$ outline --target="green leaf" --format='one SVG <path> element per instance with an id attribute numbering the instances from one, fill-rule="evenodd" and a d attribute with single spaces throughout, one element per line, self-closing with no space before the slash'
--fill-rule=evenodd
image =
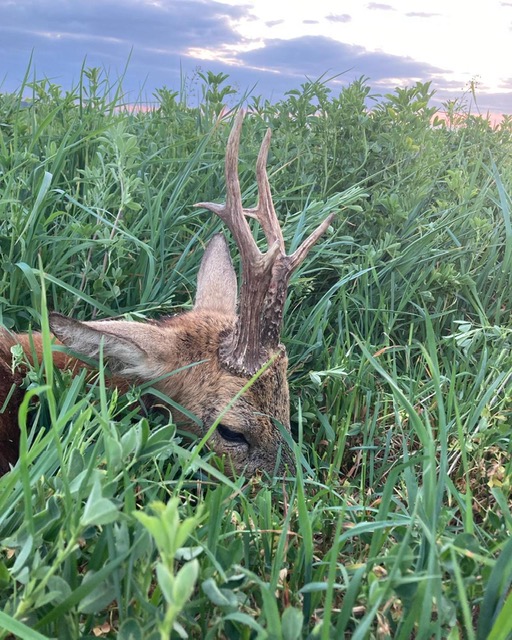
<path id="1" fill-rule="evenodd" d="M 33 537 L 29 535 L 25 540 L 19 552 L 16 557 L 15 563 L 11 569 L 11 575 L 19 580 L 21 571 L 25 568 L 33 549 L 34 542 Z"/>
<path id="2" fill-rule="evenodd" d="M 61 517 L 61 511 L 56 497 L 53 494 L 47 501 L 45 509 L 34 516 L 34 524 L 39 534 L 41 534 L 57 522 Z"/>
<path id="3" fill-rule="evenodd" d="M 71 587 L 65 579 L 58 575 L 53 575 L 48 580 L 48 587 L 51 591 L 53 596 L 51 601 L 55 604 L 62 602 L 66 598 L 70 596 L 71 592 Z"/>
<path id="4" fill-rule="evenodd" d="M 272 638 L 276 637 L 276 640 L 282 640 L 283 636 L 282 631 L 281 620 L 279 614 L 277 602 L 274 592 L 270 589 L 268 584 L 261 584 L 261 593 L 263 600 L 263 612 L 267 621 L 267 627 L 271 634 Z"/>
<path id="5" fill-rule="evenodd" d="M 242 624 L 258 633 L 258 639 L 264 640 L 270 636 L 263 627 L 253 618 L 247 614 L 239 612 L 234 612 L 236 613 L 229 614 L 224 617 L 224 620 L 235 622 Z"/>
<path id="6" fill-rule="evenodd" d="M 509 640 L 512 636 L 512 592 L 510 592 L 503 606 L 490 631 L 487 640 Z"/>
<path id="7" fill-rule="evenodd" d="M 203 553 L 204 549 L 202 546 L 195 546 L 193 547 L 182 547 L 176 550 L 175 557 L 176 560 L 182 562 L 187 562 L 199 556 Z"/>
<path id="8" fill-rule="evenodd" d="M 1 590 L 6 587 L 9 583 L 11 579 L 11 577 L 9 571 L 6 566 L 2 559 L 1 561 L 0 559 L 0 590 Z"/>
<path id="9" fill-rule="evenodd" d="M 106 580 L 96 585 L 95 588 L 85 595 L 78 605 L 78 610 L 85 614 L 94 614 L 99 612 L 111 603 L 115 598 L 115 592 L 113 589 L 113 584 L 111 580 Z M 89 571 L 83 578 L 82 585 L 86 588 L 89 582 L 95 579 L 96 575 L 96 571 Z"/>
<path id="10" fill-rule="evenodd" d="M 129 618 L 124 620 L 119 629 L 117 636 L 117 640 L 144 640 L 143 629 L 138 620 L 134 618 Z"/>
<path id="11" fill-rule="evenodd" d="M 185 565 L 179 570 L 174 579 L 173 593 L 175 603 L 176 601 L 181 609 L 189 599 L 194 591 L 195 586 L 199 573 L 199 561 L 195 559 L 185 564 Z"/>
<path id="12" fill-rule="evenodd" d="M 284 611 L 281 618 L 282 626 L 283 640 L 297 640 L 302 637 L 303 619 L 302 611 L 293 607 L 287 607 Z"/>
<path id="13" fill-rule="evenodd" d="M 210 578 L 202 583 L 201 588 L 205 594 L 213 604 L 223 608 L 232 608 L 237 606 L 238 602 L 236 595 L 231 590 L 225 589 L 220 589 L 213 578 Z"/>
<path id="14" fill-rule="evenodd" d="M 81 525 L 84 527 L 92 525 L 99 526 L 114 522 L 118 517 L 118 510 L 115 504 L 110 500 L 102 496 L 100 481 L 97 478 L 94 483 L 90 494 L 85 506 L 81 521 Z"/>
<path id="15" fill-rule="evenodd" d="M 23 623 L 0 611 L 0 629 L 4 630 L 11 633 L 21 640 L 49 640 L 51 639 L 27 626 Z"/>
<path id="16" fill-rule="evenodd" d="M 47 624 L 51 624 L 63 617 L 81 602 L 83 602 L 96 588 L 100 588 L 105 583 L 111 584 L 111 577 L 114 571 L 126 561 L 129 555 L 129 553 L 119 556 L 107 564 L 98 571 L 89 573 L 87 580 L 84 579 L 80 585 L 64 600 L 53 608 L 38 622 L 37 626 L 43 626 Z"/>
<path id="17" fill-rule="evenodd" d="M 477 640 L 487 640 L 492 628 L 495 633 L 497 632 L 496 624 L 493 624 L 499 614 L 503 600 L 509 589 L 512 582 L 512 537 L 508 541 L 504 546 L 491 572 L 480 609 L 480 614 L 477 629 Z M 509 607 L 511 606 L 509 602 L 510 598 L 508 598 L 507 603 Z"/>
<path id="18" fill-rule="evenodd" d="M 177 512 L 170 519 L 165 517 L 165 514 L 169 515 L 169 511 L 167 511 L 163 503 L 152 503 L 150 506 L 153 511 L 157 512 L 157 515 L 150 515 L 141 511 L 134 512 L 134 517 L 147 529 L 154 539 L 157 547 L 161 555 L 169 562 L 173 560 L 174 552 L 174 542 L 175 532 L 178 526 L 178 516 Z M 176 508 L 175 502 L 170 508 Z"/>
<path id="19" fill-rule="evenodd" d="M 161 562 L 157 564 L 156 569 L 157 581 L 159 586 L 166 601 L 170 605 L 175 605 L 174 594 L 174 577 L 168 568 Z"/>

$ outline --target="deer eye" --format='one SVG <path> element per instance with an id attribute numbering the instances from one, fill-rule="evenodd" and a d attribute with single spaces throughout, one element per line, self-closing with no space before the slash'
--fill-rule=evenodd
<path id="1" fill-rule="evenodd" d="M 240 443 L 244 444 L 249 445 L 248 441 L 242 433 L 231 429 L 220 423 L 217 427 L 217 433 L 225 440 L 236 443 Z"/>

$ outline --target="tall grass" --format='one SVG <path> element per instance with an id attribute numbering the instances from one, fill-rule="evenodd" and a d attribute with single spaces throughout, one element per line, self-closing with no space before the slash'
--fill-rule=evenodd
<path id="1" fill-rule="evenodd" d="M 275 105 L 251 95 L 241 146 L 241 185 L 248 202 L 255 198 L 254 166 L 260 140 L 269 125 L 273 131 L 269 173 L 287 245 L 292 248 L 332 210 L 340 211 L 333 228 L 291 282 L 283 338 L 289 350 L 293 427 L 299 464 L 296 478 L 227 480 L 174 427 L 171 415 L 146 415 L 140 406 L 147 389 L 134 389 L 124 396 L 107 387 L 103 370 L 93 382 L 52 369 L 47 314 L 49 308 L 81 318 L 120 316 L 148 318 L 190 307 L 203 246 L 220 222 L 193 207 L 194 202 L 223 199 L 223 159 L 231 116 L 220 117 L 227 96 L 239 107 L 226 75 L 203 74 L 202 105 L 190 108 L 185 94 L 158 91 L 159 106 L 148 113 L 123 104 L 122 88 L 94 70 L 84 70 L 79 86 L 68 94 L 47 81 L 24 85 L 17 94 L 0 96 L 0 321 L 17 331 L 43 327 L 46 357 L 26 378 L 27 395 L 19 415 L 23 452 L 18 466 L 0 480 L 0 638 L 198 638 L 508 638 L 512 635 L 511 358 L 511 121 L 493 129 L 485 119 L 468 114 L 455 128 L 436 120 L 428 84 L 399 90 L 366 108 L 373 95 L 363 79 L 334 96 L 322 82 L 308 82 Z"/>

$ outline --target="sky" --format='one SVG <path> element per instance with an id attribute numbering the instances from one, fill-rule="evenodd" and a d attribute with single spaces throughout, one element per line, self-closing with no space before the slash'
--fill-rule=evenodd
<path id="1" fill-rule="evenodd" d="M 488 0 L 484 3 L 471 0 L 391 0 L 380 2 L 361 0 L 221 0 L 0 0 L 0 92 L 17 91 L 31 62 L 30 78 L 47 78 L 67 89 L 77 82 L 82 65 L 105 68 L 111 81 L 124 73 L 123 86 L 129 102 L 154 100 L 154 90 L 165 86 L 173 91 L 185 86 L 190 95 L 199 94 L 198 72 L 226 73 L 241 95 L 247 91 L 271 100 L 281 99 L 286 91 L 296 89 L 309 79 L 333 78 L 329 84 L 335 95 L 353 80 L 366 76 L 373 93 L 384 95 L 395 88 L 430 81 L 435 92 L 434 104 L 461 99 L 482 113 L 512 113 L 512 1 Z"/>

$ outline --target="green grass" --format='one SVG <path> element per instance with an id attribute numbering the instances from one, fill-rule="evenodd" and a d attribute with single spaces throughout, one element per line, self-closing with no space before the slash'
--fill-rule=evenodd
<path id="1" fill-rule="evenodd" d="M 15 470 L 0 479 L 0 638 L 163 638 L 394 638 L 512 638 L 511 556 L 512 230 L 510 215 L 512 180 L 512 120 L 494 130 L 485 119 L 468 115 L 456 128 L 436 122 L 428 84 L 398 90 L 367 110 L 372 91 L 363 79 L 334 96 L 322 82 L 308 82 L 276 105 L 245 95 L 254 112 L 245 121 L 241 147 L 241 185 L 249 205 L 255 196 L 254 166 L 259 144 L 268 125 L 274 130 L 268 170 L 287 244 L 292 250 L 332 209 L 339 212 L 334 225 L 291 282 L 283 334 L 289 352 L 293 427 L 299 464 L 296 479 L 227 479 L 174 428 L 171 415 L 146 415 L 139 406 L 148 389 L 134 389 L 124 396 L 106 387 L 103 370 L 93 383 L 52 369 L 47 309 L 83 318 L 118 316 L 148 318 L 190 308 L 203 243 L 221 226 L 215 217 L 191 207 L 196 202 L 223 199 L 223 158 L 231 117 L 217 118 L 227 98 L 239 107 L 226 76 L 202 75 L 202 105 L 190 107 L 187 94 L 161 89 L 156 110 L 144 112 L 123 104 L 122 88 L 94 70 L 84 70 L 79 87 L 67 94 L 47 81 L 24 85 L 17 94 L 0 96 L 0 322 L 18 332 L 41 327 L 46 337 L 45 361 L 26 377 L 27 396 L 20 412 L 22 456 Z"/>

